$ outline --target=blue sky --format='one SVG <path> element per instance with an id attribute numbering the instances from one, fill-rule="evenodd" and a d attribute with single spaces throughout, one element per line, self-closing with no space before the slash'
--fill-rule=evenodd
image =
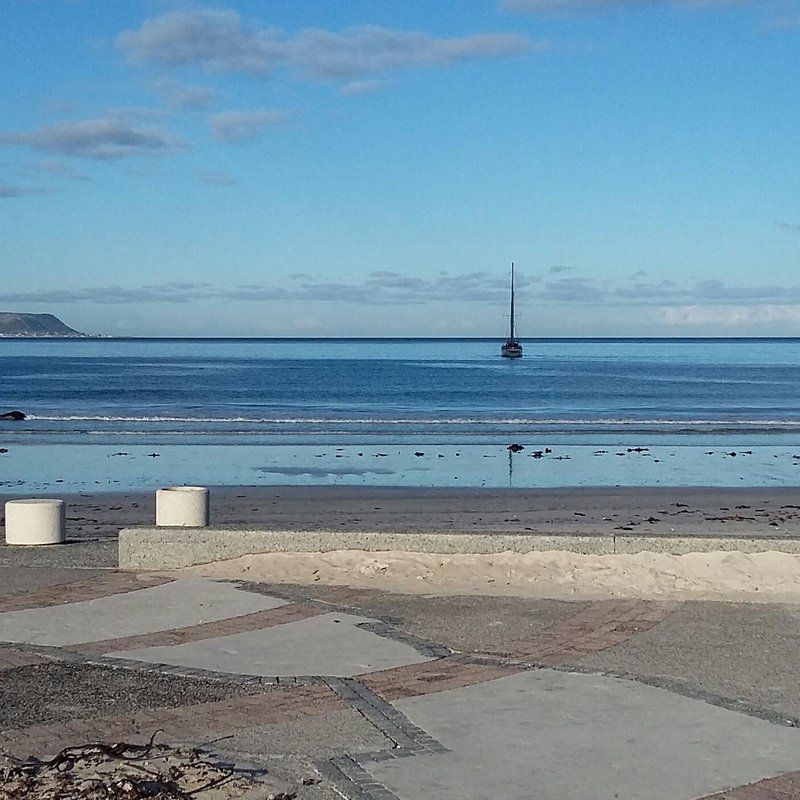
<path id="1" fill-rule="evenodd" d="M 509 263 L 516 261 L 520 283 L 518 327 L 522 337 L 599 335 L 800 335 L 800 3 L 793 0 L 473 0 L 433 3 L 416 0 L 239 2 L 220 5 L 153 1 L 30 0 L 4 4 L 0 44 L 0 310 L 50 312 L 80 330 L 117 335 L 348 336 L 504 335 Z"/>

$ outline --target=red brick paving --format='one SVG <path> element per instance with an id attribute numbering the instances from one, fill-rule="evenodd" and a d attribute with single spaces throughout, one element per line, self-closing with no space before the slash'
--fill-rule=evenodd
<path id="1" fill-rule="evenodd" d="M 0 612 L 4 612 L 74 603 L 151 587 L 171 582 L 173 578 L 150 575 L 144 575 L 140 577 L 133 573 L 121 572 L 111 572 L 89 579 L 44 587 L 34 590 L 4 595 L 0 595 Z"/>
<path id="2" fill-rule="evenodd" d="M 543 666 L 555 666 L 574 662 L 586 656 L 615 646 L 654 627 L 666 618 L 675 608 L 677 604 L 657 603 L 639 600 L 596 601 L 587 609 L 550 628 L 531 641 L 530 645 L 513 653 L 508 654 L 511 658 L 533 662 Z"/>
<path id="3" fill-rule="evenodd" d="M 29 666 L 48 662 L 49 660 L 42 656 L 13 648 L 0 648 L 0 671 L 25 666 Z"/>
<path id="4" fill-rule="evenodd" d="M 510 659 L 535 663 L 542 666 L 555 666 L 573 662 L 589 654 L 603 650 L 625 641 L 655 626 L 669 614 L 675 606 L 635 600 L 620 601 L 598 601 L 588 608 L 544 632 L 527 646 L 505 656 Z M 361 680 L 371 689 L 389 701 L 468 686 L 513 674 L 519 670 L 511 664 L 499 666 L 470 663 L 457 655 L 439 660 L 406 666 L 361 676 Z"/>
<path id="5" fill-rule="evenodd" d="M 466 662 L 455 655 L 444 659 L 405 666 L 361 676 L 360 681 L 389 702 L 407 697 L 418 696 L 472 685 L 515 674 L 521 670 L 512 666 L 490 666 Z"/>
<path id="6" fill-rule="evenodd" d="M 596 601 L 587 609 L 544 631 L 528 643 L 511 652 L 499 654 L 508 659 L 538 663 L 542 666 L 555 666 L 574 662 L 587 655 L 607 649 L 621 643 L 654 627 L 664 620 L 679 604 L 655 602 L 633 599 L 629 600 L 606 600 Z M 354 612 L 369 615 L 369 611 L 364 609 L 364 604 L 389 595 L 374 589 L 359 589 L 343 586 L 314 587 L 314 597 L 319 601 L 349 608 Z M 496 658 L 498 653 L 479 653 Z"/>
<path id="7" fill-rule="evenodd" d="M 52 756 L 65 747 L 97 741 L 110 742 L 135 740 L 140 737 L 148 738 L 159 729 L 158 742 L 181 742 L 205 740 L 238 730 L 323 715 L 345 707 L 344 703 L 329 687 L 320 685 L 273 689 L 265 693 L 173 708 L 154 709 L 125 716 L 112 716 L 0 731 L 0 749 L 17 758 Z"/>
<path id="8" fill-rule="evenodd" d="M 214 638 L 257 630 L 298 621 L 329 612 L 324 606 L 311 603 L 293 603 L 277 608 L 226 619 L 165 631 L 79 644 L 67 649 L 87 655 L 101 655 L 105 653 L 157 646 L 172 646 L 205 639 Z"/>
<path id="9" fill-rule="evenodd" d="M 756 783 L 735 788 L 701 798 L 701 800 L 798 800 L 800 796 L 800 770 L 760 781 Z"/>
<path id="10" fill-rule="evenodd" d="M 186 741 L 206 739 L 235 730 L 327 713 L 345 705 L 327 686 L 297 686 L 214 702 L 140 712 L 126 716 L 111 716 L 0 732 L 0 748 L 18 757 L 50 755 L 78 742 L 126 740 L 148 736 L 162 728 L 161 741 Z M 670 613 L 676 605 L 634 600 L 594 602 L 590 607 L 547 630 L 506 657 L 547 666 L 563 665 L 616 645 L 656 626 Z M 81 644 L 69 649 L 88 655 L 153 646 L 169 646 L 290 623 L 329 611 L 324 602 L 358 606 L 364 592 L 336 586 L 319 598 L 323 603 L 299 602 L 253 614 L 161 632 Z M 471 663 L 461 656 L 450 657 L 364 675 L 363 683 L 388 701 L 474 685 L 518 673 L 519 669 L 512 664 L 490 665 Z M 148 576 L 143 581 L 130 573 L 113 573 L 95 578 L 0 598 L 0 611 L 56 605 L 107 596 L 165 583 L 171 579 Z M 712 796 L 704 800 L 800 800 L 800 772 Z M 0 649 L 0 670 L 39 663 L 47 659 L 14 648 Z"/>

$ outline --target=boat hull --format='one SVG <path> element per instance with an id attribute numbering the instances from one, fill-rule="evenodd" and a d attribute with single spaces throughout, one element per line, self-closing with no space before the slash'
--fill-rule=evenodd
<path id="1" fill-rule="evenodd" d="M 502 357 L 515 359 L 523 357 L 523 347 L 517 342 L 513 341 L 509 341 L 501 347 L 501 355 Z"/>

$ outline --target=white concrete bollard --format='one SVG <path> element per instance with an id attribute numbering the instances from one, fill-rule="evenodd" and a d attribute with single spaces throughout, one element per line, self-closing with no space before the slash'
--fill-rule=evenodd
<path id="1" fill-rule="evenodd" d="M 5 502 L 5 525 L 6 529 L 5 540 L 7 545 L 46 545 L 63 543 L 65 539 L 65 506 L 63 500 L 49 499 L 20 499 Z"/>
<path id="2" fill-rule="evenodd" d="M 156 526 L 171 527 L 204 527 L 209 525 L 209 489 L 202 487 L 183 486 L 158 489 L 156 493 Z"/>

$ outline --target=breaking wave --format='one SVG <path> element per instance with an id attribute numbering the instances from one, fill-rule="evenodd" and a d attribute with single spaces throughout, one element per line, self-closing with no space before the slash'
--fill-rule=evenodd
<path id="1" fill-rule="evenodd" d="M 611 417 L 509 416 L 486 415 L 349 416 L 293 416 L 127 415 L 31 414 L 23 425 L 31 430 L 93 434 L 116 434 L 207 435 L 222 434 L 235 435 L 307 433 L 320 434 L 404 434 L 467 433 L 474 435 L 519 431 L 533 433 L 595 434 L 600 433 L 733 434 L 775 434 L 800 432 L 800 419 L 716 418 Z"/>

